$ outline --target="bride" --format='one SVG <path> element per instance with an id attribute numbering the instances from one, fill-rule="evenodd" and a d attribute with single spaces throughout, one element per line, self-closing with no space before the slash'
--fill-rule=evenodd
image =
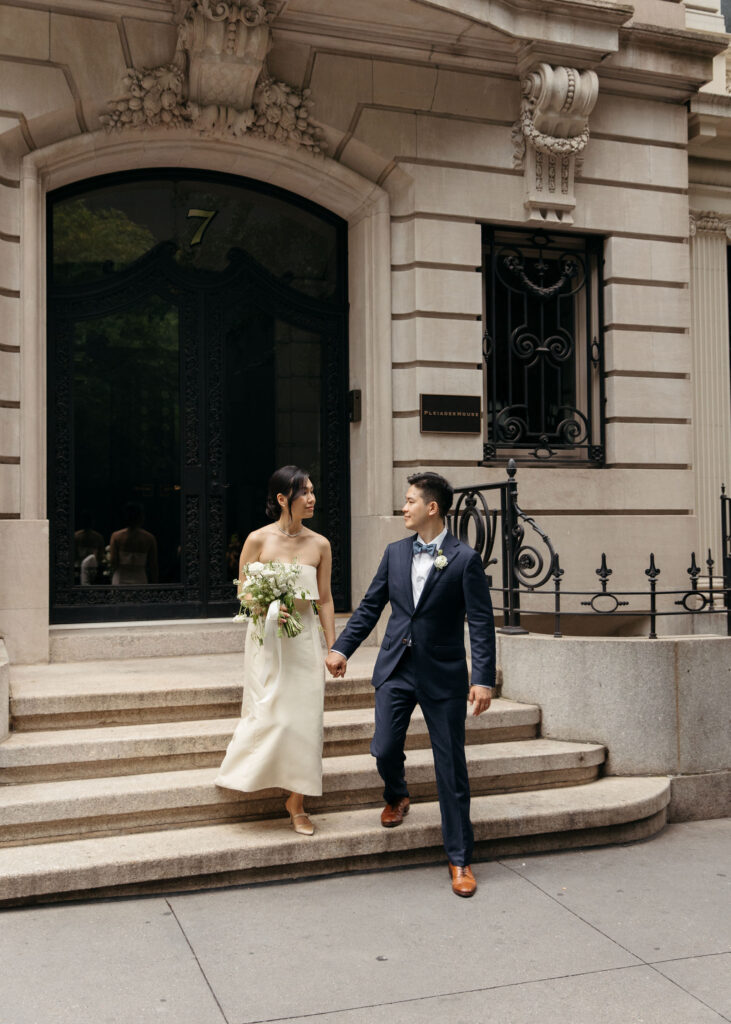
<path id="1" fill-rule="evenodd" d="M 314 487 L 306 471 L 292 465 L 278 469 L 269 480 L 266 513 L 273 522 L 248 535 L 240 557 L 241 594 L 246 592 L 244 565 L 253 561 L 265 562 L 276 561 L 301 566 L 295 590 L 306 592 L 307 600 L 297 600 L 295 604 L 305 629 L 296 637 L 277 636 L 278 627 L 289 615 L 282 605 L 276 617 L 268 616 L 261 646 L 255 637 L 253 620 L 249 622 L 245 651 L 242 715 L 215 780 L 217 786 L 248 792 L 276 787 L 291 791 L 285 805 L 295 832 L 311 836 L 315 830 L 304 809 L 304 795 L 321 796 L 324 689 L 324 657 L 311 601 L 316 601 L 328 652 L 335 639 L 334 607 L 331 591 L 331 549 L 328 540 L 306 527 L 302 521 L 313 517 L 315 505 Z"/>

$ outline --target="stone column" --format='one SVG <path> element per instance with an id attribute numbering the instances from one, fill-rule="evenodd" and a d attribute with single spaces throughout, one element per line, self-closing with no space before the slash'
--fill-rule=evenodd
<path id="1" fill-rule="evenodd" d="M 717 562 L 720 556 L 720 514 L 719 497 L 721 484 L 731 487 L 731 375 L 729 363 L 729 339 L 727 241 L 731 234 L 731 218 L 708 212 L 695 212 L 691 214 L 690 233 L 691 303 L 693 417 L 695 504 L 698 526 L 699 562 L 706 557 L 708 549 L 712 549 Z"/>

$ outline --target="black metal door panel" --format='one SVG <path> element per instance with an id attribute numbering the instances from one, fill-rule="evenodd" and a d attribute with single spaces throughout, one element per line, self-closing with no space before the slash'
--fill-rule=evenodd
<path id="1" fill-rule="evenodd" d="M 49 280 L 49 516 L 51 531 L 51 619 L 56 622 L 227 615 L 234 609 L 232 583 L 245 533 L 262 524 L 266 479 L 275 466 L 294 462 L 310 469 L 319 499 L 315 527 L 330 538 L 334 555 L 333 588 L 337 609 L 349 607 L 348 419 L 347 408 L 347 305 L 306 294 L 306 282 L 295 288 L 245 251 L 229 250 L 223 270 L 189 266 L 175 243 L 166 240 L 119 270 L 112 268 L 86 282 Z M 145 530 L 155 537 L 158 559 L 144 581 L 117 583 L 108 555 L 110 535 L 122 524 L 122 506 L 130 498 L 145 510 Z M 84 554 L 98 547 L 97 570 L 86 572 Z"/>

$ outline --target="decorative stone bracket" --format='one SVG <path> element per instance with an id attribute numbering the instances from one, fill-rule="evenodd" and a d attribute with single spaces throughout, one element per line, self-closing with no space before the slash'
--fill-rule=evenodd
<path id="1" fill-rule="evenodd" d="M 178 27 L 176 50 L 171 63 L 149 69 L 129 68 L 123 82 L 124 96 L 109 102 L 110 111 L 99 118 L 109 131 L 133 127 L 188 127 L 208 135 L 255 135 L 319 153 L 323 147 L 320 133 L 311 120 L 312 103 L 309 92 L 272 79 L 266 70 L 265 59 L 271 47 L 271 23 L 282 5 L 279 0 L 176 0 L 175 22 Z"/>
<path id="2" fill-rule="evenodd" d="M 523 169 L 525 175 L 527 220 L 573 224 L 572 212 L 576 205 L 574 190 L 575 170 L 589 139 L 588 119 L 599 95 L 597 73 L 541 63 L 523 79 L 520 117 L 513 127 L 514 166 Z"/>

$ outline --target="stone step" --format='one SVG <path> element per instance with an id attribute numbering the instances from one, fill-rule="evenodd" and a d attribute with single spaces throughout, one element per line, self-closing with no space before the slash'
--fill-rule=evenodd
<path id="1" fill-rule="evenodd" d="M 96 661 L 19 666 L 12 666 L 10 710 L 12 730 L 18 732 L 235 717 L 240 713 L 242 694 L 243 658 L 241 653 Z M 373 689 L 370 681 L 378 648 L 364 648 L 351 657 L 345 679 L 333 679 L 326 674 L 325 706 L 329 709 L 368 707 L 373 705 Z"/>
<path id="2" fill-rule="evenodd" d="M 69 841 L 60 848 L 56 842 L 0 849 L 0 905 L 155 892 L 176 891 L 295 878 L 368 868 L 444 861 L 438 803 L 430 801 L 415 804 L 401 828 L 383 830 L 375 809 L 355 809 L 312 815 L 317 829 L 313 837 L 296 836 L 284 817 L 262 821 L 230 823 Z M 475 797 L 471 806 L 476 838 L 474 862 L 497 856 L 647 838 L 664 826 L 670 789 L 668 778 L 622 778 L 612 777 L 581 786 Z"/>
<path id="3" fill-rule="evenodd" d="M 241 653 L 244 649 L 246 626 L 226 618 L 214 619 L 183 619 L 51 626 L 49 633 L 49 658 L 52 663 L 161 657 L 166 656 L 229 653 Z M 338 614 L 336 618 L 336 629 L 339 634 L 349 619 L 348 614 Z M 365 641 L 364 646 L 375 646 L 376 640 L 374 634 Z"/>
<path id="4" fill-rule="evenodd" d="M 75 839 L 84 834 L 111 834 L 225 820 L 252 820 L 278 816 L 282 811 L 283 796 L 279 788 L 248 794 L 214 786 L 217 767 L 127 776 L 50 782 L 0 787 L 0 846 L 42 841 Z M 571 785 L 596 779 L 606 753 L 602 745 L 534 739 L 467 746 L 467 757 L 473 795 L 550 786 Z M 306 799 L 311 812 L 382 804 L 382 784 L 370 753 L 325 758 L 322 797 Z M 431 750 L 423 748 L 409 751 L 407 766 L 410 790 L 414 799 L 437 799 Z"/>
<path id="5" fill-rule="evenodd" d="M 5 784 L 62 779 L 103 777 L 206 767 L 219 765 L 239 718 L 113 726 L 96 728 L 12 733 L 0 746 L 0 777 Z M 467 717 L 467 743 L 481 743 L 531 738 L 537 734 L 541 711 L 535 706 L 499 699 L 481 717 Z M 373 731 L 373 711 L 370 707 L 326 711 L 324 725 L 324 756 L 367 753 Z M 418 707 L 413 715 L 406 748 L 418 748 L 428 746 L 428 732 L 422 715 Z"/>

